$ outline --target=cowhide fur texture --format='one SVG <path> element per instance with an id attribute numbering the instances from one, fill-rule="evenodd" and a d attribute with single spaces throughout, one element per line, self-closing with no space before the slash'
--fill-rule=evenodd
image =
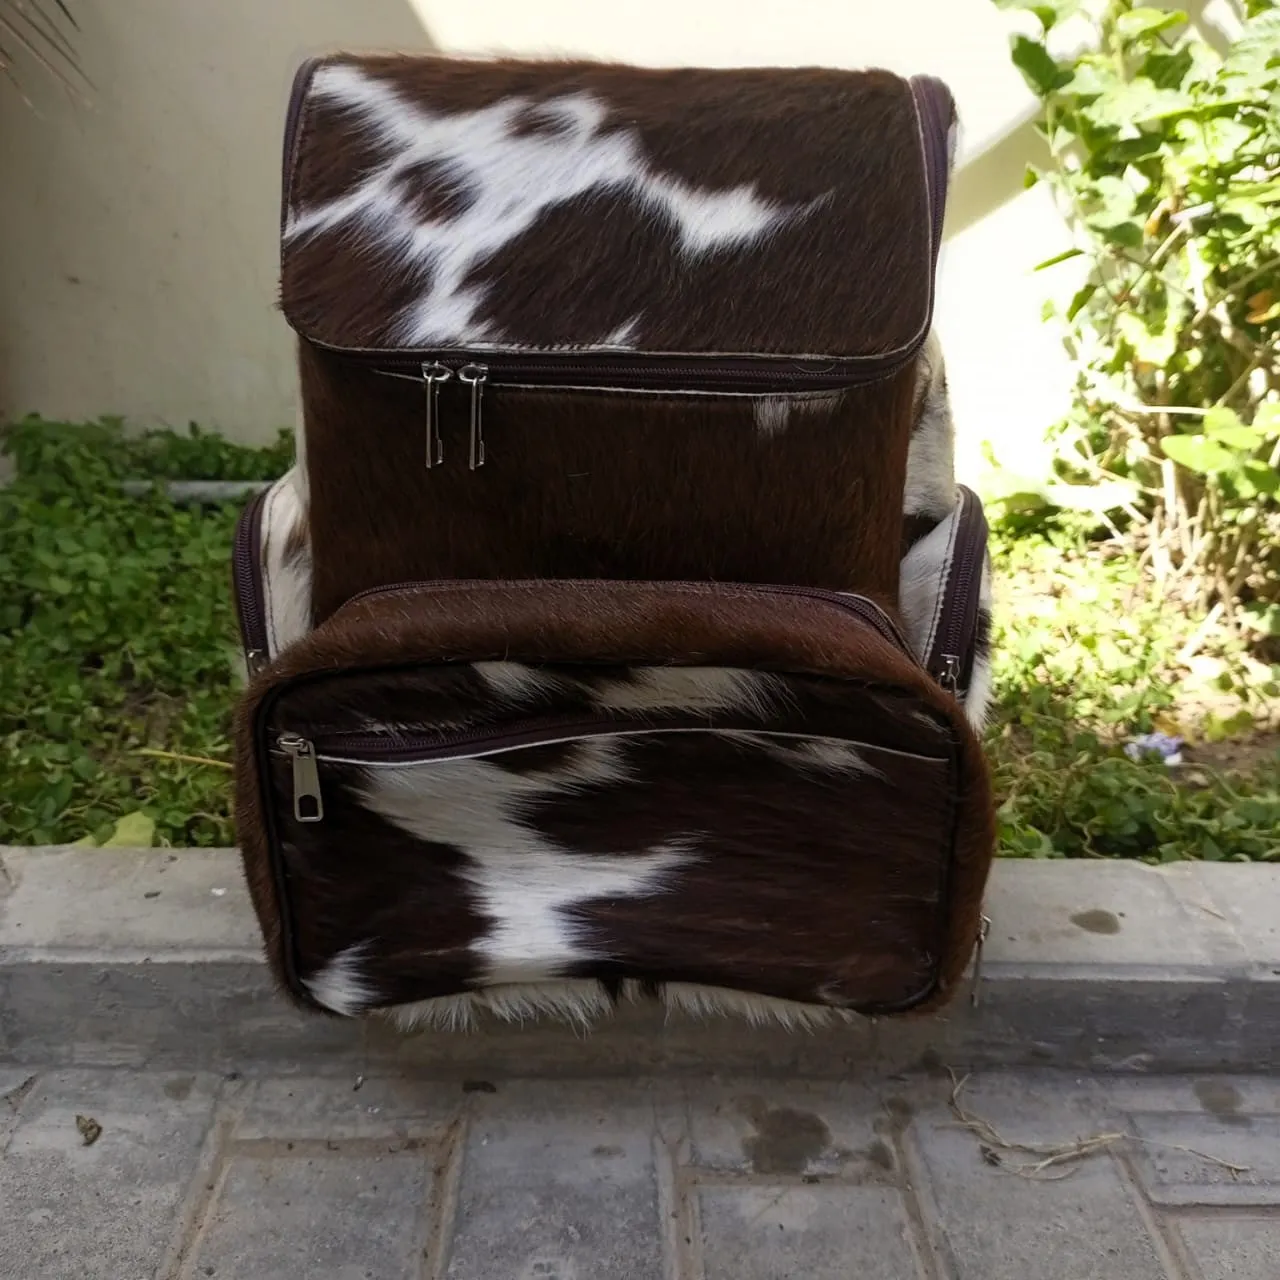
<path id="1" fill-rule="evenodd" d="M 303 728 L 319 738 L 326 815 L 320 824 L 281 826 L 298 979 L 318 1005 L 337 1013 L 387 1012 L 404 1022 L 454 1026 L 485 1010 L 509 1017 L 545 1011 L 584 1020 L 622 998 L 654 994 L 670 1005 L 806 1024 L 847 1016 L 849 1005 L 895 1007 L 922 990 L 941 956 L 944 993 L 952 990 L 972 945 L 991 847 L 990 804 L 978 741 L 951 699 L 917 667 L 835 607 L 748 588 L 599 583 L 456 583 L 365 598 L 284 652 L 251 692 L 239 731 L 240 828 L 250 882 L 278 966 L 283 945 L 255 770 L 276 813 L 290 813 L 290 763 L 277 755 L 260 767 L 245 739 L 255 699 L 302 672 L 327 672 L 326 680 L 290 686 L 274 703 L 266 736 Z M 439 759 L 367 759 L 369 734 L 392 747 L 422 726 L 466 735 L 474 745 Z M 513 723 L 552 716 L 569 726 L 526 746 L 501 740 Z M 608 731 L 572 727 L 605 712 Z M 352 867 L 352 850 L 368 850 L 364 869 Z M 706 665 L 668 666 L 694 652 Z M 482 655 L 440 667 L 444 655 Z M 822 670 L 832 678 L 781 674 Z M 353 733 L 366 745 L 343 752 Z"/>
<path id="2" fill-rule="evenodd" d="M 954 110 L 944 90 L 884 72 L 797 70 L 672 71 L 593 64 L 335 57 L 303 76 L 301 104 L 287 150 L 281 293 L 285 315 L 298 332 L 317 622 L 360 590 L 414 579 L 559 577 L 778 582 L 856 589 L 892 605 L 900 555 L 898 525 L 912 407 L 912 360 L 927 332 Z M 480 405 L 486 464 L 468 470 L 471 396 L 462 367 L 493 360 Z M 513 356 L 597 361 L 546 384 L 497 363 Z M 433 404 L 444 462 L 427 469 L 427 404 Z M 449 378 L 429 394 L 417 372 L 426 361 L 444 365 Z M 840 385 L 806 382 L 817 372 Z"/>

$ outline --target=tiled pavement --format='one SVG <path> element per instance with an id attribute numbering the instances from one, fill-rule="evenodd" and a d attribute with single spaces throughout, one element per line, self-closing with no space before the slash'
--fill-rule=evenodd
<path id="1" fill-rule="evenodd" d="M 989 1073 L 968 1081 L 960 1101 L 981 1132 L 963 1127 L 950 1107 L 946 1074 L 818 1083 L 720 1079 L 550 1080 L 311 1076 L 298 1072 L 251 1077 L 116 1069 L 0 1072 L 0 1275 L 6 1280 L 547 1280 L 844 1280 L 1280 1280 L 1280 1080 L 1223 1076 L 1189 1079 Z M 1063 1147 L 1123 1131 L 1086 1158 L 1049 1166 L 1034 1178 L 1010 1170 L 1042 1158 L 1012 1145 Z"/>

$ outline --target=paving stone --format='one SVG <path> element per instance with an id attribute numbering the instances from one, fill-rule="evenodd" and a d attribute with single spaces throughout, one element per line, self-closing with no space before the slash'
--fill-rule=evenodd
<path id="1" fill-rule="evenodd" d="M 703 1086 L 690 1090 L 688 1109 L 693 1164 L 701 1168 L 764 1175 L 809 1175 L 830 1174 L 885 1179 L 895 1172 L 895 1156 L 884 1135 L 888 1114 L 874 1091 L 860 1084 L 820 1084 L 755 1080 Z"/>
<path id="2" fill-rule="evenodd" d="M 149 1280 L 170 1238 L 172 1223 L 187 1193 L 214 1110 L 216 1078 L 167 1073 L 67 1072 L 43 1076 L 26 1099 L 0 1169 L 0 1276 L 32 1280 Z M 77 1114 L 93 1120 L 102 1130 L 89 1146 L 76 1126 Z"/>
<path id="3" fill-rule="evenodd" d="M 917 1280 L 920 1275 L 911 1244 L 907 1217 L 898 1192 L 890 1188 L 830 1186 L 703 1188 L 699 1194 L 705 1280 L 803 1280 L 852 1275 L 884 1280 Z"/>
<path id="4" fill-rule="evenodd" d="M 1249 864 L 1193 864 L 1196 875 L 1206 887 L 1220 910 L 1243 941 L 1254 964 L 1273 966 L 1280 973 L 1280 877 L 1249 876 Z"/>
<path id="5" fill-rule="evenodd" d="M 993 922 L 989 950 L 993 963 L 1088 965 L 1100 972 L 1108 966 L 1166 966 L 1173 970 L 1245 960 L 1244 948 L 1222 920 L 1197 906 L 1181 889 L 1179 881 L 1162 870 L 1124 861 L 1090 863 L 1086 875 L 1064 875 L 1054 863 L 1032 861 L 1020 866 L 1016 875 L 993 877 L 988 909 Z"/>
<path id="6" fill-rule="evenodd" d="M 1209 1115 L 1240 1124 L 1247 1115 L 1269 1114 L 1280 1115 L 1280 1075 L 1270 1077 L 1258 1075 L 1218 1075 L 1193 1076 L 1115 1077 L 1097 1079 L 1100 1093 L 1119 1124 L 1123 1124 L 1123 1115 L 1144 1112 L 1180 1112 Z"/>
<path id="7" fill-rule="evenodd" d="M 502 1085 L 494 1095 L 474 1094 L 475 1113 L 468 1129 L 448 1275 L 449 1280 L 657 1280 L 663 1276 L 662 1243 L 664 1232 L 659 1207 L 652 1104 L 643 1088 L 585 1083 Z"/>
<path id="8" fill-rule="evenodd" d="M 1104 1155 L 1081 1163 L 1072 1176 L 1058 1181 L 1033 1181 L 988 1164 L 975 1134 L 959 1128 L 945 1106 L 934 1103 L 918 1111 L 907 1139 L 919 1149 L 931 1184 L 945 1249 L 953 1257 L 957 1280 L 1113 1280 L 1168 1280 L 1155 1248 L 1115 1165 Z M 1056 1144 L 1076 1140 L 1098 1130 L 1092 1087 L 1059 1077 L 1035 1078 L 1000 1076 L 981 1078 L 961 1095 L 966 1111 L 991 1123 L 1006 1141 Z M 1012 1160 L 1027 1158 L 1009 1152 Z"/>
<path id="9" fill-rule="evenodd" d="M 275 1077 L 253 1083 L 236 1130 L 236 1139 L 347 1139 L 392 1136 L 439 1138 L 458 1114 L 466 1097 L 463 1083 L 392 1077 L 368 1077 L 354 1073 L 336 1077 Z"/>
<path id="10" fill-rule="evenodd" d="M 1274 1217 L 1262 1218 L 1215 1217 L 1210 1219 L 1182 1221 L 1180 1231 L 1205 1280 L 1275 1280 L 1280 1273 L 1280 1221 Z"/>
<path id="11" fill-rule="evenodd" d="M 1133 1115 L 1133 1130 L 1145 1141 L 1134 1145 L 1134 1161 L 1149 1199 L 1159 1205 L 1280 1205 L 1280 1116 L 1256 1117 L 1236 1114 L 1227 1119 L 1178 1113 Z M 1231 1170 L 1218 1161 L 1247 1166 L 1243 1171 Z"/>
<path id="12" fill-rule="evenodd" d="M 427 1208 L 432 1176 L 428 1149 L 373 1155 L 345 1155 L 339 1142 L 322 1153 L 232 1157 L 183 1276 L 200 1280 L 418 1280 L 429 1229 Z"/>

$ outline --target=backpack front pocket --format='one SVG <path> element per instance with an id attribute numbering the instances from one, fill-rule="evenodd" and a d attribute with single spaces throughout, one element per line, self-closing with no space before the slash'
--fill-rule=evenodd
<path id="1" fill-rule="evenodd" d="M 428 584 L 359 598 L 280 660 L 251 693 L 241 724 L 240 816 L 247 868 L 281 974 L 296 997 L 339 1014 L 354 1014 L 497 986 L 586 978 L 613 985 L 693 983 L 849 1010 L 894 1010 L 920 1004 L 954 981 L 952 879 L 974 859 L 974 799 L 986 796 L 975 746 L 944 695 L 906 656 L 894 624 L 869 601 L 820 593 L 664 584 Z M 676 666 L 674 651 L 691 643 L 696 662 Z M 601 628 L 625 621 L 611 646 Z"/>

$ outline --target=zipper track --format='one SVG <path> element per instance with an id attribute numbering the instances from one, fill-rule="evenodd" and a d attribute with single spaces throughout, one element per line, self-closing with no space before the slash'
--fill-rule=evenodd
<path id="1" fill-rule="evenodd" d="M 947 667 L 947 657 L 958 659 L 961 668 L 955 672 L 958 693 L 966 692 L 971 678 L 980 599 L 980 581 L 986 557 L 989 530 L 982 504 L 975 493 L 965 486 L 958 486 L 961 498 L 955 547 L 943 594 L 939 624 L 926 666 L 935 679 L 942 680 Z"/>
<path id="2" fill-rule="evenodd" d="M 429 733 L 421 731 L 375 733 L 356 730 L 333 732 L 305 738 L 291 732 L 280 733 L 270 753 L 278 757 L 292 754 L 281 742 L 302 742 L 313 748 L 315 762 L 335 764 L 370 764 L 431 763 L 455 758 L 459 748 L 482 748 L 474 755 L 491 755 L 532 746 L 542 746 L 605 737 L 643 737 L 651 735 L 695 733 L 736 733 L 774 740 L 819 740 L 845 742 L 897 756 L 938 762 L 946 758 L 886 747 L 850 735 L 797 730 L 777 731 L 754 725 L 711 725 L 704 716 L 676 715 L 640 720 L 617 713 L 598 712 L 588 718 L 576 713 L 520 719 L 518 730 L 501 730 L 489 725 L 450 732 Z"/>
<path id="3" fill-rule="evenodd" d="M 265 609 L 265 591 L 261 563 L 262 529 L 262 511 L 272 489 L 259 491 L 243 510 L 238 519 L 233 539 L 232 568 L 233 588 L 242 643 L 250 673 L 255 674 L 269 659 Z"/>
<path id="4" fill-rule="evenodd" d="M 838 390 L 881 380 L 900 369 L 916 354 L 919 344 L 881 356 L 807 361 L 790 356 L 693 356 L 640 353 L 629 355 L 611 352 L 593 356 L 580 351 L 568 352 L 562 357 L 469 349 L 429 349 L 398 352 L 346 349 L 312 341 L 312 345 L 345 360 L 374 368 L 375 372 L 420 379 L 424 364 L 455 368 L 470 365 L 486 369 L 491 385 L 559 386 L 569 377 L 578 377 L 596 385 L 639 390 L 752 390 L 781 393 L 791 390 Z"/>
<path id="5" fill-rule="evenodd" d="M 892 617 L 871 599 L 860 595 L 819 588 L 786 585 L 739 583 L 712 583 L 677 580 L 655 584 L 688 594 L 715 595 L 722 591 L 772 596 L 790 596 L 813 599 L 834 605 L 866 622 L 886 641 L 915 660 L 910 645 Z M 506 581 L 483 579 L 443 579 L 416 581 L 366 589 L 349 598 L 341 608 L 347 608 L 359 601 L 433 591 L 442 592 L 471 589 L 509 589 L 514 583 L 529 589 L 537 587 L 585 586 L 594 589 L 636 587 L 637 582 L 623 580 L 521 579 Z"/>

